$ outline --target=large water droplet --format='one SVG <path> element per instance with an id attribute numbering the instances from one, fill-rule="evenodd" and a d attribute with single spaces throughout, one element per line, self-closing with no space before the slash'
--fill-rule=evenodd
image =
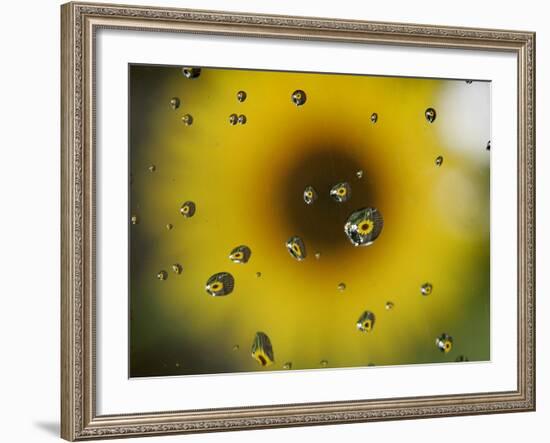
<path id="1" fill-rule="evenodd" d="M 268 336 L 263 332 L 257 332 L 254 338 L 251 350 L 252 357 L 263 367 L 268 366 L 274 363 L 274 354 L 271 342 Z"/>
<path id="2" fill-rule="evenodd" d="M 182 69 L 182 73 L 186 78 L 190 79 L 194 79 L 200 76 L 201 72 L 201 68 L 195 67 L 183 67 Z"/>
<path id="3" fill-rule="evenodd" d="M 310 205 L 314 203 L 317 199 L 318 195 L 315 189 L 311 186 L 307 186 L 304 191 L 303 196 L 303 198 L 306 204 Z"/>
<path id="4" fill-rule="evenodd" d="M 438 349 L 442 352 L 448 353 L 452 350 L 453 342 L 453 340 L 451 336 L 446 333 L 442 333 L 439 337 L 436 338 L 435 342 Z"/>
<path id="5" fill-rule="evenodd" d="M 435 120 L 437 115 L 435 109 L 431 108 L 427 108 L 425 112 L 425 116 L 426 120 L 430 123 L 433 123 Z"/>
<path id="6" fill-rule="evenodd" d="M 293 103 L 297 106 L 301 106 L 306 102 L 307 98 L 305 92 L 302 90 L 297 90 L 292 93 L 291 99 Z"/>
<path id="7" fill-rule="evenodd" d="M 321 255 L 321 253 L 320 252 L 316 252 L 314 255 L 314 257 L 318 260 L 320 259 Z"/>
<path id="8" fill-rule="evenodd" d="M 251 252 L 250 248 L 244 245 L 241 245 L 236 247 L 230 252 L 229 259 L 235 263 L 243 264 L 248 262 L 250 258 L 251 254 Z"/>
<path id="9" fill-rule="evenodd" d="M 355 246 L 369 246 L 376 240 L 382 231 L 383 225 L 383 218 L 380 212 L 374 208 L 363 208 L 353 212 L 349 217 L 344 227 L 344 230 L 351 243 Z"/>
<path id="10" fill-rule="evenodd" d="M 229 294 L 233 291 L 234 287 L 234 280 L 233 276 L 229 273 L 225 272 L 221 272 L 211 276 L 207 281 L 206 286 L 206 290 L 210 295 L 215 296 L 225 296 Z"/>
<path id="11" fill-rule="evenodd" d="M 377 122 L 378 118 L 378 114 L 376 113 L 372 113 L 370 119 L 370 120 L 373 124 Z"/>
<path id="12" fill-rule="evenodd" d="M 342 292 L 346 290 L 346 284 L 342 282 L 338 284 L 337 289 L 341 292 Z"/>
<path id="13" fill-rule="evenodd" d="M 189 126 L 193 124 L 193 117 L 189 114 L 185 114 L 182 118 L 182 122 L 187 126 Z"/>
<path id="14" fill-rule="evenodd" d="M 196 209 L 196 206 L 194 202 L 190 201 L 186 201 L 180 208 L 180 212 L 184 217 L 188 218 L 192 217 L 195 213 Z"/>
<path id="15" fill-rule="evenodd" d="M 173 228 L 173 224 L 169 223 L 165 225 L 165 226 L 167 230 L 172 230 Z"/>
<path id="16" fill-rule="evenodd" d="M 387 303 L 386 301 L 385 308 L 387 310 L 392 310 L 394 307 L 394 303 L 390 301 L 388 301 Z"/>
<path id="17" fill-rule="evenodd" d="M 238 124 L 245 125 L 247 121 L 247 117 L 243 114 L 242 114 L 238 116 Z"/>
<path id="18" fill-rule="evenodd" d="M 443 162 L 443 158 L 442 156 L 438 156 L 435 160 L 435 162 L 436 166 L 440 167 L 441 166 Z"/>
<path id="19" fill-rule="evenodd" d="M 228 122 L 229 120 L 230 125 L 236 125 L 238 122 L 238 118 L 237 114 L 230 114 Z"/>
<path id="20" fill-rule="evenodd" d="M 244 91 L 242 90 L 237 93 L 237 99 L 239 102 L 243 102 L 245 101 L 247 97 L 247 93 Z"/>
<path id="21" fill-rule="evenodd" d="M 148 168 L 149 172 L 155 172 L 156 170 L 156 166 L 153 164 L 151 164 Z"/>
<path id="22" fill-rule="evenodd" d="M 431 294 L 433 290 L 433 286 L 431 283 L 427 282 L 423 284 L 422 285 L 420 289 L 421 289 L 421 294 L 425 296 L 429 295 Z"/>
<path id="23" fill-rule="evenodd" d="M 182 273 L 183 269 L 183 267 L 179 264 L 176 263 L 172 265 L 172 269 L 174 273 L 178 274 L 178 275 Z"/>
<path id="24" fill-rule="evenodd" d="M 177 97 L 172 97 L 170 100 L 170 107 L 174 110 L 178 109 L 180 106 L 180 99 Z"/>
<path id="25" fill-rule="evenodd" d="M 139 223 L 139 219 L 138 219 L 137 215 L 132 215 L 131 218 L 131 224 L 134 225 L 135 225 Z"/>
<path id="26" fill-rule="evenodd" d="M 292 257 L 299 261 L 301 261 L 306 258 L 306 252 L 305 245 L 302 239 L 297 236 L 293 236 L 286 242 L 286 246 L 288 251 Z"/>
<path id="27" fill-rule="evenodd" d="M 166 271 L 162 270 L 157 273 L 157 279 L 162 280 L 166 280 L 168 277 L 168 273 Z"/>
<path id="28" fill-rule="evenodd" d="M 256 271 L 256 277 L 259 278 L 263 275 L 262 274 L 259 270 L 257 273 Z"/>
<path id="29" fill-rule="evenodd" d="M 330 196 L 336 201 L 340 203 L 348 201 L 351 197 L 351 189 L 350 185 L 346 182 L 342 182 L 333 186 L 330 191 Z"/>
<path id="30" fill-rule="evenodd" d="M 283 368 L 284 370 L 288 370 L 292 369 L 292 362 L 286 362 L 285 364 L 284 362 Z"/>
<path id="31" fill-rule="evenodd" d="M 356 172 L 356 176 L 358 179 L 362 179 L 364 174 L 364 171 L 363 170 L 359 170 Z"/>
<path id="32" fill-rule="evenodd" d="M 357 321 L 356 326 L 359 331 L 364 332 L 370 332 L 373 330 L 375 321 L 375 316 L 372 312 L 368 311 L 364 311 L 361 315 Z"/>

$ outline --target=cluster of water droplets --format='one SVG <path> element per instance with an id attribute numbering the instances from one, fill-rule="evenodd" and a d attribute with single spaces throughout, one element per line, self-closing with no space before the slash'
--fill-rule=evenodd
<path id="1" fill-rule="evenodd" d="M 353 246 L 371 246 L 382 232 L 383 224 L 382 214 L 375 208 L 365 207 L 352 211 L 344 226 L 344 232 Z M 275 362 L 273 347 L 269 336 L 263 332 L 256 332 L 251 347 L 251 356 L 263 367 L 271 365 Z M 206 280 L 205 289 L 208 294 L 215 297 L 227 296 L 233 292 L 235 287 L 235 280 L 231 272 L 216 272 Z M 352 196 L 352 186 L 346 181 L 335 183 L 327 193 L 330 198 L 340 204 L 348 202 Z M 306 259 L 307 255 L 305 241 L 298 236 L 292 236 L 286 242 L 286 247 L 291 257 L 298 261 Z M 237 264 L 246 264 L 250 260 L 252 252 L 247 245 L 239 245 L 232 249 L 228 256 L 231 262 Z M 356 321 L 356 329 L 363 333 L 370 333 L 374 329 L 376 317 L 373 312 L 365 310 Z M 435 340 L 436 347 L 442 352 L 447 353 L 453 349 L 453 339 L 448 333 L 442 333 Z M 307 185 L 303 192 L 303 199 L 306 205 L 314 205 L 320 195 L 313 186 Z M 191 200 L 184 202 L 179 209 L 184 219 L 194 217 L 197 205 Z M 291 95 L 291 102 L 297 107 L 303 106 L 307 100 L 306 92 L 298 88 Z M 180 70 L 186 79 L 195 80 L 201 76 L 201 67 L 185 67 Z M 230 113 L 228 121 L 231 126 L 247 124 L 247 115 L 240 113 Z M 430 107 L 424 111 L 424 116 L 428 123 L 432 124 L 436 121 L 437 113 L 434 108 Z M 423 296 L 431 295 L 433 291 L 432 283 L 426 282 L 420 286 L 420 291 Z M 170 109 L 179 110 L 182 104 L 179 97 L 173 96 L 169 101 Z M 185 126 L 191 126 L 194 121 L 192 114 L 186 113 L 180 118 Z M 246 91 L 241 90 L 236 93 L 237 103 L 244 103 L 248 97 Z M 183 271 L 183 266 L 177 262 L 170 266 L 173 273 L 179 276 Z M 166 281 L 170 274 L 165 270 L 160 270 L 156 276 L 158 280 Z M 375 125 L 380 117 L 374 111 L 370 117 L 370 122 Z M 394 303 L 388 300 L 384 306 L 387 311 L 394 310 Z M 364 170 L 359 170 L 354 173 L 358 181 L 364 178 Z M 337 284 L 338 292 L 344 292 L 347 287 L 343 281 Z M 439 155 L 435 160 L 435 165 L 440 168 L 443 163 L 443 156 Z M 139 224 L 139 218 L 135 213 L 131 218 L 131 225 Z M 282 367 L 285 371 L 292 369 L 292 362 L 285 362 Z M 152 173 L 156 171 L 156 166 L 152 164 L 148 166 L 148 171 Z M 319 364 L 322 368 L 328 366 L 328 360 L 321 360 Z M 460 355 L 455 361 L 468 361 L 467 357 Z M 316 260 L 321 259 L 321 252 L 313 253 Z M 174 226 L 169 222 L 165 227 L 170 231 Z M 236 343 L 232 349 L 237 352 L 240 346 Z M 263 274 L 258 270 L 255 274 L 259 279 Z M 487 141 L 486 149 L 490 150 L 491 141 Z M 469 85 L 472 81 L 466 81 Z"/>

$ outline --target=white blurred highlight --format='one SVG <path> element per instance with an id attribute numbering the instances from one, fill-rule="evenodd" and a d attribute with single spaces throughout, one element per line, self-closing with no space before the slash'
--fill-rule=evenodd
<path id="1" fill-rule="evenodd" d="M 491 83 L 483 81 L 473 81 L 470 85 L 464 81 L 446 81 L 435 101 L 434 106 L 437 112 L 437 119 L 434 125 L 444 146 L 450 150 L 454 151 L 480 165 L 488 164 L 490 157 L 486 149 L 487 145 L 491 138 Z"/>

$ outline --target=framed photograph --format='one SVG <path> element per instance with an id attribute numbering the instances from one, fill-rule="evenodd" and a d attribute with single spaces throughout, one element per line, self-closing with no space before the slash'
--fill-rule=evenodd
<path id="1" fill-rule="evenodd" d="M 535 34 L 526 32 L 81 3 L 62 5 L 62 438 L 73 440 L 527 411 L 535 410 Z"/>

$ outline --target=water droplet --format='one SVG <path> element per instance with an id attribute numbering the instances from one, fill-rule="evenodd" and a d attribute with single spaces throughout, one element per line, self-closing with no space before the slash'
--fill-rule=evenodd
<path id="1" fill-rule="evenodd" d="M 364 174 L 364 171 L 363 170 L 359 170 L 356 172 L 356 176 L 358 179 L 362 179 Z"/>
<path id="2" fill-rule="evenodd" d="M 342 182 L 335 185 L 331 188 L 330 192 L 330 196 L 336 201 L 340 203 L 345 202 L 351 198 L 351 189 L 350 185 L 346 182 Z"/>
<path id="3" fill-rule="evenodd" d="M 235 344 L 232 348 L 233 351 L 238 351 L 240 348 L 238 344 Z"/>
<path id="4" fill-rule="evenodd" d="M 380 212 L 375 208 L 363 208 L 353 212 L 348 218 L 344 228 L 344 230 L 351 243 L 355 246 L 370 246 L 377 239 L 382 231 L 383 225 L 383 218 Z"/>
<path id="5" fill-rule="evenodd" d="M 448 353 L 452 350 L 453 342 L 453 340 L 451 336 L 445 333 L 443 333 L 438 337 L 436 338 L 435 342 L 438 349 L 442 352 Z"/>
<path id="6" fill-rule="evenodd" d="M 137 215 L 132 215 L 131 218 L 131 224 L 134 225 L 135 225 L 139 223 L 139 219 L 138 219 Z"/>
<path id="7" fill-rule="evenodd" d="M 157 278 L 160 280 L 166 280 L 168 277 L 168 273 L 166 271 L 162 270 L 157 273 Z"/>
<path id="8" fill-rule="evenodd" d="M 455 360 L 455 362 L 469 362 L 469 360 L 466 356 L 462 355 L 458 356 Z"/>
<path id="9" fill-rule="evenodd" d="M 378 114 L 376 113 L 372 113 L 370 119 L 370 120 L 373 124 L 377 122 L 378 118 Z"/>
<path id="10" fill-rule="evenodd" d="M 435 160 L 435 162 L 436 166 L 440 167 L 441 166 L 443 162 L 443 158 L 442 156 L 438 156 Z"/>
<path id="11" fill-rule="evenodd" d="M 180 106 L 180 99 L 177 97 L 172 97 L 170 100 L 170 107 L 174 110 L 178 109 Z"/>
<path id="12" fill-rule="evenodd" d="M 251 350 L 252 357 L 263 367 L 268 366 L 274 363 L 274 355 L 272 346 L 271 342 L 269 338 L 265 333 L 261 332 L 257 332 L 254 338 Z"/>
<path id="13" fill-rule="evenodd" d="M 472 84 L 472 80 L 466 80 L 465 82 L 468 84 Z"/>
<path id="14" fill-rule="evenodd" d="M 225 272 L 221 272 L 211 276 L 207 281 L 206 286 L 206 290 L 210 295 L 215 296 L 225 296 L 229 294 L 233 291 L 234 287 L 234 280 L 233 276 L 229 273 Z"/>
<path id="15" fill-rule="evenodd" d="M 346 287 L 346 284 L 342 282 L 338 284 L 337 289 L 341 292 L 345 291 Z"/>
<path id="16" fill-rule="evenodd" d="M 320 252 L 316 252 L 314 255 L 314 257 L 318 260 L 320 259 L 321 255 L 321 253 Z"/>
<path id="17" fill-rule="evenodd" d="M 246 125 L 247 120 L 246 116 L 243 114 L 242 114 L 238 116 L 238 124 L 244 125 L 245 123 Z"/>
<path id="18" fill-rule="evenodd" d="M 288 370 L 292 369 L 292 362 L 286 362 L 285 364 L 284 362 L 283 368 L 284 370 Z"/>
<path id="19" fill-rule="evenodd" d="M 321 360 L 320 363 L 321 367 L 327 367 L 328 365 L 328 361 L 326 360 Z"/>
<path id="20" fill-rule="evenodd" d="M 183 67 L 182 69 L 182 73 L 186 78 L 190 79 L 194 79 L 200 76 L 201 72 L 201 68 L 195 67 Z"/>
<path id="21" fill-rule="evenodd" d="M 361 315 L 357 321 L 356 326 L 359 331 L 364 332 L 370 332 L 373 330 L 375 321 L 375 316 L 372 312 L 368 311 L 364 311 Z"/>
<path id="22" fill-rule="evenodd" d="M 238 118 L 237 114 L 231 114 L 229 117 L 229 123 L 232 125 L 236 125 L 238 122 Z"/>
<path id="23" fill-rule="evenodd" d="M 169 223 L 167 224 L 165 225 L 167 226 L 165 226 L 167 230 L 172 230 L 173 228 L 173 224 Z"/>
<path id="24" fill-rule="evenodd" d="M 262 276 L 262 273 L 258 271 L 257 273 L 256 271 L 256 277 L 259 278 Z"/>
<path id="25" fill-rule="evenodd" d="M 192 217 L 195 213 L 196 209 L 196 206 L 194 202 L 190 201 L 186 201 L 180 208 L 180 212 L 184 217 L 188 218 Z"/>
<path id="26" fill-rule="evenodd" d="M 172 265 L 172 269 L 174 273 L 178 274 L 178 275 L 182 273 L 183 269 L 183 267 L 179 264 L 176 263 Z"/>
<path id="27" fill-rule="evenodd" d="M 486 150 L 490 150 L 491 146 L 491 141 L 488 141 L 486 146 Z"/>
<path id="28" fill-rule="evenodd" d="M 293 103 L 297 106 L 301 106 L 306 102 L 307 98 L 305 92 L 302 90 L 297 90 L 292 93 L 291 99 Z"/>
<path id="29" fill-rule="evenodd" d="M 237 94 L 237 99 L 239 102 L 243 102 L 245 101 L 247 97 L 247 93 L 246 92 L 241 90 Z"/>
<path id="30" fill-rule="evenodd" d="M 235 247 L 231 252 L 229 256 L 229 258 L 232 262 L 242 264 L 246 263 L 250 260 L 251 252 L 250 248 L 244 245 L 240 245 L 242 246 Z"/>
<path id="31" fill-rule="evenodd" d="M 432 123 L 435 121 L 436 117 L 436 113 L 435 109 L 431 108 L 427 108 L 425 112 L 425 116 L 426 120 L 430 123 Z"/>
<path id="32" fill-rule="evenodd" d="M 386 301 L 385 308 L 387 310 L 392 310 L 394 307 L 394 303 L 390 301 L 388 301 L 387 303 Z"/>
<path id="33" fill-rule="evenodd" d="M 431 294 L 433 290 L 433 286 L 431 283 L 427 282 L 420 287 L 422 295 L 426 296 Z"/>
<path id="34" fill-rule="evenodd" d="M 153 164 L 151 164 L 148 168 L 149 172 L 155 172 L 156 170 L 156 166 Z"/>
<path id="35" fill-rule="evenodd" d="M 181 367 L 180 366 L 180 363 L 176 363 L 175 366 L 177 368 Z"/>
<path id="36" fill-rule="evenodd" d="M 299 261 L 301 261 L 306 258 L 306 252 L 305 245 L 302 239 L 297 236 L 293 236 L 286 242 L 286 246 L 288 251 L 292 257 Z"/>
<path id="37" fill-rule="evenodd" d="M 187 126 L 189 126 L 193 124 L 193 117 L 189 114 L 185 114 L 182 118 L 182 122 Z"/>
<path id="38" fill-rule="evenodd" d="M 303 194 L 303 198 L 306 204 L 310 205 L 314 203 L 317 199 L 318 195 L 315 189 L 311 186 L 307 186 L 304 191 Z"/>

